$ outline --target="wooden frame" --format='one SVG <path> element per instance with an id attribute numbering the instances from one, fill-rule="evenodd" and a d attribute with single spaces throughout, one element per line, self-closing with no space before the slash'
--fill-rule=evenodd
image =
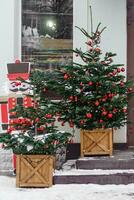
<path id="1" fill-rule="evenodd" d="M 85 156 L 86 155 L 112 155 L 113 148 L 113 144 L 112 129 L 96 129 L 94 130 L 81 130 L 80 132 L 81 144 L 81 157 Z"/>
<path id="2" fill-rule="evenodd" d="M 16 162 L 17 160 L 16 167 L 16 187 L 48 187 L 52 186 L 53 182 L 53 171 L 54 157 L 49 155 L 17 155 L 17 157 Z"/>

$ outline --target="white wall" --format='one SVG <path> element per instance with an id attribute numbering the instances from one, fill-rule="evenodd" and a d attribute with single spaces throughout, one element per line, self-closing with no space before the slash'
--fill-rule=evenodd
<path id="1" fill-rule="evenodd" d="M 0 0 L 0 45 L 0 84 L 1 82 L 0 89 L 0 96 L 6 96 L 7 94 L 7 70 L 7 63 L 13 62 L 17 59 L 20 58 L 20 39 L 19 37 L 21 36 L 19 32 L 21 30 L 20 27 L 20 15 L 21 17 L 20 6 L 21 0 Z"/>

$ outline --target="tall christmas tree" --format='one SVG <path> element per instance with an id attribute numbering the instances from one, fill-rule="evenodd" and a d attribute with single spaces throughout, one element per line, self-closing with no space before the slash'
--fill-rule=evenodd
<path id="1" fill-rule="evenodd" d="M 107 128 L 119 128 L 127 123 L 127 115 L 128 103 L 129 99 L 133 94 L 133 85 L 132 81 L 126 79 L 123 72 L 126 72 L 126 67 L 122 64 L 114 64 L 113 58 L 117 54 L 110 52 L 103 53 L 100 47 L 100 43 L 101 35 L 105 28 L 100 29 L 100 23 L 94 32 L 90 34 L 83 29 L 79 28 L 82 33 L 86 36 L 87 40 L 85 43 L 88 51 L 84 52 L 80 49 L 76 48 L 74 51 L 75 55 L 80 57 L 82 61 L 81 63 L 75 63 L 71 66 L 63 66 L 62 68 L 55 71 L 55 79 L 48 80 L 48 86 L 62 96 L 59 102 L 55 105 L 59 110 L 59 122 L 60 120 L 63 127 L 65 122 L 69 122 L 71 128 L 73 128 L 75 124 L 76 127 L 84 129 Z"/>

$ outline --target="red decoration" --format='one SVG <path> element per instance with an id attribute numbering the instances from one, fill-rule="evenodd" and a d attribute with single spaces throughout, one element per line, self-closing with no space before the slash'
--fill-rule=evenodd
<path id="1" fill-rule="evenodd" d="M 48 119 L 52 118 L 52 115 L 51 114 L 47 114 L 44 116 Z"/>
<path id="2" fill-rule="evenodd" d="M 36 123 L 40 121 L 39 117 L 38 119 L 37 117 L 35 120 Z"/>
<path id="3" fill-rule="evenodd" d="M 97 107 L 99 105 L 99 101 L 96 101 L 95 104 Z"/>
<path id="4" fill-rule="evenodd" d="M 121 71 L 124 72 L 125 70 L 124 66 L 123 68 L 122 66 Z"/>
<path id="5" fill-rule="evenodd" d="M 104 111 L 102 113 L 103 116 L 107 115 L 107 113 L 108 112 Z"/>
<path id="6" fill-rule="evenodd" d="M 108 118 L 112 118 L 113 116 L 112 112 L 111 114 L 110 112 L 108 115 Z"/>
<path id="7" fill-rule="evenodd" d="M 88 83 L 89 86 L 92 86 L 93 84 L 92 80 L 91 82 L 90 80 Z"/>
<path id="8" fill-rule="evenodd" d="M 61 126 L 65 126 L 65 123 L 63 122 L 62 121 Z"/>
<path id="9" fill-rule="evenodd" d="M 100 53 L 101 49 L 100 51 L 100 48 L 96 47 L 98 48 L 95 48 L 95 51 L 98 53 Z"/>
<path id="10" fill-rule="evenodd" d="M 69 99 L 71 101 L 73 101 L 74 97 L 75 96 L 70 96 Z"/>
<path id="11" fill-rule="evenodd" d="M 101 119 L 98 121 L 101 123 L 104 121 Z"/>
<path id="12" fill-rule="evenodd" d="M 127 108 L 123 108 L 123 112 L 126 113 L 127 112 Z"/>
<path id="13" fill-rule="evenodd" d="M 84 120 L 80 120 L 79 124 L 80 123 L 82 126 L 84 124 Z"/>
<path id="14" fill-rule="evenodd" d="M 120 73 L 121 71 L 121 69 L 119 68 L 117 68 L 117 72 Z"/>
<path id="15" fill-rule="evenodd" d="M 92 118 L 92 114 L 91 113 L 87 113 L 86 116 L 88 118 Z"/>
<path id="16" fill-rule="evenodd" d="M 69 75 L 67 74 L 66 75 L 65 73 L 64 78 L 66 81 L 69 77 Z"/>
<path id="17" fill-rule="evenodd" d="M 69 124 L 72 129 L 74 126 L 73 120 L 72 122 L 71 120 Z"/>

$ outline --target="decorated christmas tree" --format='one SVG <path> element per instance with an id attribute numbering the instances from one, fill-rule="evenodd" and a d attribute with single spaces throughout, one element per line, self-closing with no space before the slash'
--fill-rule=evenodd
<path id="1" fill-rule="evenodd" d="M 25 94 L 24 98 L 29 98 L 31 102 L 32 102 L 30 106 L 24 105 L 26 104 L 18 105 L 13 109 L 9 111 L 15 114 L 10 121 L 9 128 L 7 132 L 0 135 L 0 143 L 3 143 L 3 147 L 7 149 L 12 149 L 15 154 L 55 154 L 57 149 L 66 145 L 71 135 L 69 132 L 59 131 L 55 125 L 56 117 L 55 113 L 55 109 L 52 101 L 45 95 L 46 91 L 46 73 L 38 71 L 31 72 L 31 73 L 28 81 L 19 78 L 20 83 L 25 83 L 29 85 L 29 93 Z"/>
<path id="2" fill-rule="evenodd" d="M 54 72 L 55 74 L 55 79 L 48 80 L 48 86 L 62 96 L 59 101 L 55 106 L 59 111 L 60 116 L 58 121 L 61 121 L 61 125 L 64 126 L 65 122 L 69 122 L 71 128 L 73 128 L 75 124 L 76 127 L 84 129 L 107 128 L 119 128 L 127 123 L 127 115 L 128 103 L 129 99 L 133 94 L 133 82 L 129 80 L 126 80 L 124 73 L 126 71 L 126 67 L 122 64 L 114 63 L 113 59 L 116 54 L 111 52 L 105 52 L 105 54 L 101 48 L 100 49 L 101 35 L 106 28 L 100 29 L 100 23 L 94 32 L 92 30 L 91 35 L 83 29 L 77 27 L 85 36 L 87 51 L 83 52 L 82 50 L 77 48 L 73 51 L 77 57 L 80 57 L 82 61 L 81 63 L 73 63 L 73 65 L 68 66 L 64 66 Z"/>

